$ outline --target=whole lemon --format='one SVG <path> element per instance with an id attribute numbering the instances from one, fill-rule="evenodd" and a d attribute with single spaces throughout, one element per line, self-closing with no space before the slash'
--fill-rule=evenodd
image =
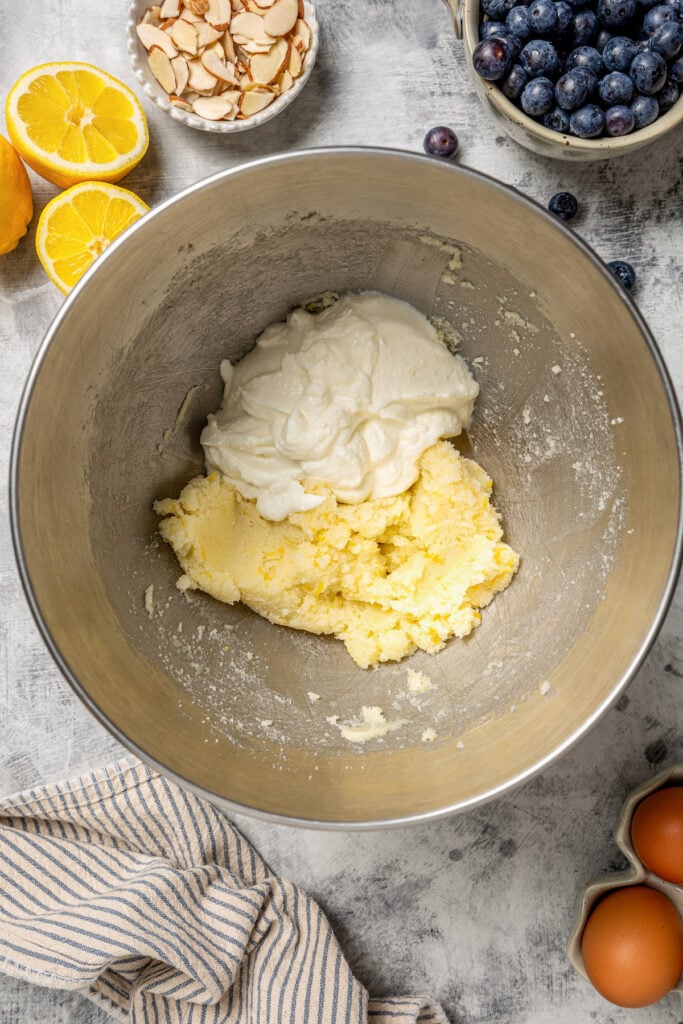
<path id="1" fill-rule="evenodd" d="M 33 215 L 33 205 L 31 185 L 25 168 L 14 147 L 0 134 L 0 255 L 12 251 L 26 232 Z"/>

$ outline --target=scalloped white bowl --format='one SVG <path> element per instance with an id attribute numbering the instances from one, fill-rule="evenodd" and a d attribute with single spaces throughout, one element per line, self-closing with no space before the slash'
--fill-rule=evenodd
<path id="1" fill-rule="evenodd" d="M 242 121 L 211 121 L 173 105 L 165 92 L 149 70 L 146 51 L 137 36 L 136 27 L 150 5 L 152 0 L 133 0 L 129 7 L 126 31 L 128 50 L 135 75 L 145 94 L 175 120 L 191 128 L 218 134 L 229 134 L 246 131 L 270 121 L 289 106 L 301 92 L 310 76 L 318 53 L 320 33 L 315 7 L 309 0 L 304 0 L 304 16 L 311 30 L 312 41 L 304 59 L 302 72 L 291 89 L 278 98 L 265 109 Z"/>

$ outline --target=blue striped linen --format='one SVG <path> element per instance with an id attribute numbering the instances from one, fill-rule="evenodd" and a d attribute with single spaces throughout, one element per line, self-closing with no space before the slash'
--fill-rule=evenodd
<path id="1" fill-rule="evenodd" d="M 132 757 L 83 777 L 0 800 L 0 970 L 51 988 L 80 991 L 120 1021 L 142 1024 L 448 1024 L 440 1006 L 422 998 L 372 999 L 352 974 L 322 910 L 303 890 L 273 874 L 235 827 L 211 805 L 188 793 Z"/>

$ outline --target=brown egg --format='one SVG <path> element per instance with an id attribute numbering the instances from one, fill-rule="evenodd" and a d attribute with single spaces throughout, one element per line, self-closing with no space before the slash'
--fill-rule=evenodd
<path id="1" fill-rule="evenodd" d="M 644 865 L 657 876 L 676 884 L 683 884 L 683 786 L 667 786 L 655 791 L 643 799 L 636 808 L 631 822 L 631 835 L 635 851 Z"/>
<path id="2" fill-rule="evenodd" d="M 645 886 L 630 886 L 613 891 L 597 904 L 586 924 L 582 938 L 582 955 L 585 968 L 591 982 L 600 994 L 613 1003 L 625 1007 L 643 1007 L 658 1001 L 675 986 L 683 970 L 683 923 L 674 905 L 665 895 Z"/>

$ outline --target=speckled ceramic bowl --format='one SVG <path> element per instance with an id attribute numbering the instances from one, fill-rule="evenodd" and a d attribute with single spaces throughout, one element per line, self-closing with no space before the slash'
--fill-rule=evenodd
<path id="1" fill-rule="evenodd" d="M 175 120 L 189 127 L 217 134 L 230 134 L 245 131 L 259 126 L 271 120 L 288 107 L 302 91 L 310 75 L 316 60 L 319 47 L 320 30 L 314 5 L 308 0 L 303 0 L 305 19 L 311 30 L 311 45 L 304 58 L 302 72 L 290 90 L 279 97 L 265 109 L 244 120 L 226 121 L 212 121 L 182 109 L 170 102 L 168 95 L 152 75 L 147 62 L 147 52 L 137 36 L 136 27 L 149 7 L 152 0 L 133 0 L 129 8 L 126 30 L 127 44 L 133 70 L 145 94 Z"/>
<path id="2" fill-rule="evenodd" d="M 504 96 L 498 85 L 481 79 L 472 69 L 472 53 L 479 40 L 480 0 L 445 0 L 453 15 L 456 35 L 463 38 L 466 56 L 477 93 L 503 129 L 517 142 L 541 156 L 576 161 L 602 160 L 631 153 L 659 139 L 683 123 L 683 96 L 651 125 L 620 138 L 604 136 L 598 139 L 583 139 L 549 130 L 530 117 Z"/>
<path id="3" fill-rule="evenodd" d="M 608 892 L 631 885 L 646 885 L 661 892 L 669 898 L 683 917 L 683 888 L 664 880 L 645 868 L 635 851 L 631 838 L 631 823 L 636 807 L 649 794 L 672 783 L 683 785 L 683 765 L 674 765 L 662 771 L 635 789 L 626 799 L 615 828 L 614 835 L 616 843 L 629 862 L 628 868 L 597 879 L 588 884 L 579 898 L 575 923 L 567 945 L 568 958 L 577 971 L 588 980 L 581 952 L 581 943 L 584 929 L 592 911 L 597 904 Z M 678 992 L 683 1004 L 683 974 L 674 990 Z"/>

